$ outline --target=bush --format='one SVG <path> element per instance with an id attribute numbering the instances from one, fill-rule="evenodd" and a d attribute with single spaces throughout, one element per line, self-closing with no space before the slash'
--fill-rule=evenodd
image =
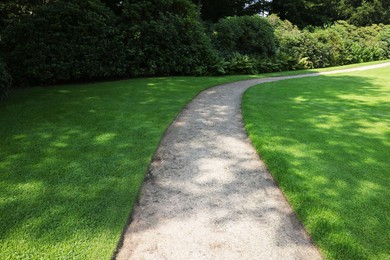
<path id="1" fill-rule="evenodd" d="M 21 85 L 54 84 L 52 83 L 119 77 L 125 73 L 125 54 L 120 33 L 116 25 L 116 19 L 113 13 L 98 0 L 72 0 L 68 1 L 58 1 L 42 6 L 32 15 L 26 16 L 19 22 L 11 26 L 5 31 L 3 39 L 6 60 L 16 84 Z"/>
<path id="2" fill-rule="evenodd" d="M 300 69 L 299 61 L 302 60 L 302 51 L 301 49 L 304 36 L 301 30 L 296 26 L 287 20 L 282 21 L 279 17 L 274 14 L 267 17 L 267 18 L 270 23 L 275 29 L 276 45 L 277 45 L 276 52 L 276 58 L 283 67 L 283 70 L 291 70 Z"/>
<path id="3" fill-rule="evenodd" d="M 6 69 L 5 63 L 0 59 L 0 100 L 3 100 L 7 98 L 9 94 L 11 87 L 11 77 Z"/>
<path id="4" fill-rule="evenodd" d="M 270 23 L 266 19 L 259 16 L 241 16 L 239 17 L 229 17 L 221 19 L 214 27 L 213 40 L 216 47 L 222 54 L 224 57 L 228 57 L 232 53 L 237 52 L 243 55 L 250 55 L 263 58 L 274 56 L 276 47 L 275 43 L 274 30 Z"/>
<path id="5" fill-rule="evenodd" d="M 390 59 L 390 25 L 379 25 L 381 26 L 381 30 L 379 33 L 378 37 L 384 51 L 383 54 L 384 59 Z"/>
<path id="6" fill-rule="evenodd" d="M 363 62 L 385 59 L 389 57 L 390 35 L 390 30 L 388 25 L 373 25 L 365 27 L 358 27 L 351 25 L 344 21 L 340 21 L 330 27 L 324 28 L 311 28 L 311 30 L 300 30 L 288 21 L 282 21 L 276 15 L 272 15 L 267 18 L 275 28 L 275 33 L 277 40 L 277 53 L 276 57 L 283 69 L 298 69 L 317 68 Z"/>
<path id="7" fill-rule="evenodd" d="M 253 58 L 247 55 L 243 55 L 237 52 L 234 52 L 229 59 L 225 62 L 224 66 L 224 70 L 226 74 L 255 74 L 257 73 L 256 66 L 256 60 Z"/>
<path id="8" fill-rule="evenodd" d="M 188 1 L 180 0 L 170 0 L 158 1 L 151 0 L 147 1 L 134 1 L 124 7 L 124 30 L 126 33 L 126 48 L 128 51 L 127 62 L 128 66 L 128 75 L 133 76 L 203 75 L 208 73 L 216 62 L 217 56 L 202 24 L 199 19 L 196 6 Z"/>

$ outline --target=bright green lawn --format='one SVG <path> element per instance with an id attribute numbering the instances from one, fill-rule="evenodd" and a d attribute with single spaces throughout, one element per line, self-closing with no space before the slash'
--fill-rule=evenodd
<path id="1" fill-rule="evenodd" d="M 185 104 L 189 102 L 199 91 L 207 87 L 225 82 L 247 78 L 247 76 L 210 78 L 190 77 L 141 79 L 83 85 L 73 85 L 44 88 L 21 89 L 15 92 L 7 102 L 0 105 L 0 259 L 9 258 L 48 258 L 109 259 L 112 255 L 129 214 L 152 155 L 165 129 Z"/>
<path id="2" fill-rule="evenodd" d="M 111 257 L 128 217 L 151 157 L 165 129 L 185 104 L 195 96 L 199 91 L 216 84 L 248 78 L 253 76 L 236 76 L 232 77 L 188 77 L 141 79 L 91 84 L 24 89 L 15 91 L 7 102 L 0 104 L 0 259 L 9 258 L 50 258 L 107 259 Z M 261 75 L 261 77 L 303 73 L 296 71 Z"/>
<path id="3" fill-rule="evenodd" d="M 251 139 L 298 215 L 317 244 L 328 259 L 390 259 L 390 67 L 362 72 L 289 80 L 259 85 L 248 90 L 243 98 L 243 110 L 246 126 Z"/>

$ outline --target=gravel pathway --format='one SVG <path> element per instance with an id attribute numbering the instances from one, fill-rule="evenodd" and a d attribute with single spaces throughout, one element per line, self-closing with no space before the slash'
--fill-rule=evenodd
<path id="1" fill-rule="evenodd" d="M 244 128 L 241 111 L 241 98 L 245 90 L 254 85 L 266 82 L 344 72 L 389 66 L 389 63 L 360 68 L 321 73 L 250 80 L 222 85 L 203 91 L 186 107 L 168 129 L 160 145 L 150 166 L 151 175 L 146 179 L 142 188 L 138 205 L 134 209 L 132 222 L 127 228 L 122 246 L 116 255 L 117 259 L 309 259 L 323 259 L 318 249 L 314 246 L 264 164 L 249 141 Z"/>

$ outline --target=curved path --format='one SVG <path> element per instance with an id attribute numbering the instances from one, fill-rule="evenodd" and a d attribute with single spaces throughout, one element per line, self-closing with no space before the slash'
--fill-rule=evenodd
<path id="1" fill-rule="evenodd" d="M 150 175 L 144 183 L 140 196 L 140 201 L 134 210 L 132 223 L 127 227 L 122 246 L 116 256 L 117 259 L 303 259 L 322 259 L 321 255 L 308 236 L 267 169 L 248 139 L 243 123 L 240 105 L 242 96 L 245 90 L 254 85 L 266 82 L 344 72 L 389 66 L 389 63 L 354 69 L 322 73 L 260 79 L 256 79 L 221 85 L 204 91 L 195 98 L 181 113 L 168 129 L 150 166 Z"/>

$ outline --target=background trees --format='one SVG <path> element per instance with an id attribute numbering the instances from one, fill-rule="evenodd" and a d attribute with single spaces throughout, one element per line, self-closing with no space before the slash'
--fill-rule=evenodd
<path id="1" fill-rule="evenodd" d="M 197 4 L 200 9 L 201 16 L 203 20 L 211 22 L 217 22 L 221 18 L 229 16 L 239 16 L 244 14 L 245 5 L 249 2 L 246 0 L 193 0 L 193 3 Z"/>
<path id="2" fill-rule="evenodd" d="M 233 1 L 229 0 L 191 0 L 199 6 L 202 18 L 207 21 L 216 22 L 220 19 L 229 16 L 236 16 L 249 15 L 261 13 L 277 14 L 281 19 L 286 19 L 301 28 L 303 28 L 309 25 L 314 26 L 322 26 L 325 24 L 329 24 L 338 20 L 345 20 L 352 24 L 359 26 L 369 25 L 375 23 L 381 23 L 390 24 L 390 1 L 386 0 L 292 0 L 237 0 Z"/>
<path id="3" fill-rule="evenodd" d="M 390 58 L 390 32 L 389 17 L 390 1 L 380 0 L 234 0 L 66 0 L 5 0 L 0 3 L 0 58 L 5 61 L 0 67 L 0 74 L 12 76 L 14 85 L 40 85 L 101 79 L 148 76 L 188 75 L 254 73 L 305 68 L 321 67 Z M 272 14 L 262 18 L 257 14 Z M 5 82 L 11 82 L 4 75 Z"/>

